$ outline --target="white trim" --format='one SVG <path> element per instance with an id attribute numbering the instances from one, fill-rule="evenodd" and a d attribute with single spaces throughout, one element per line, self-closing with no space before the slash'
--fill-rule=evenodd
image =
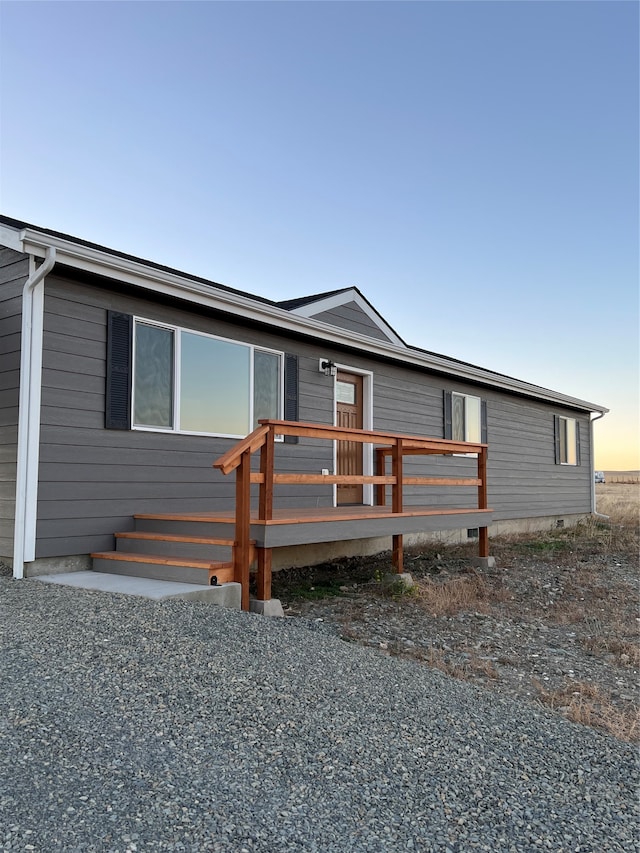
<path id="1" fill-rule="evenodd" d="M 319 314 L 350 303 L 354 301 L 360 309 L 390 341 L 396 345 L 404 348 L 406 345 L 394 331 L 367 302 L 355 288 L 350 288 L 343 292 L 320 298 L 291 310 L 292 313 L 302 317 L 313 318 Z"/>
<path id="2" fill-rule="evenodd" d="M 21 235 L 16 229 L 0 224 L 0 245 L 3 245 L 18 252 L 22 252 L 23 250 Z"/>
<path id="3" fill-rule="evenodd" d="M 565 466 L 574 467 L 578 467 L 578 432 L 579 428 L 578 419 L 574 417 L 562 416 L 558 416 L 559 429 L 564 432 L 565 439 L 564 443 L 567 457 L 571 456 L 570 451 L 572 448 L 575 458 L 574 462 L 560 460 L 559 464 Z M 569 422 L 573 422 L 573 447 L 569 448 L 569 433 L 568 426 Z M 560 449 L 562 453 L 562 441 L 560 436 Z M 565 423 L 564 430 L 562 424 L 563 420 Z"/>
<path id="4" fill-rule="evenodd" d="M 49 248 L 43 263 L 36 269 L 34 257 L 29 259 L 30 274 L 23 287 L 22 304 L 20 376 L 16 487 L 14 530 L 13 577 L 17 579 L 24 577 L 24 563 L 35 560 L 40 424 L 44 302 L 44 279 L 56 263 L 56 248 Z"/>
<path id="5" fill-rule="evenodd" d="M 600 413 L 595 417 L 589 419 L 589 440 L 590 458 L 591 480 L 591 510 L 594 515 L 603 519 L 608 519 L 609 517 L 597 511 L 595 484 L 595 458 L 594 435 L 594 423 L 601 418 L 604 417 L 604 413 Z"/>
<path id="6" fill-rule="evenodd" d="M 191 280 L 185 275 L 150 268 L 143 262 L 115 257 L 111 253 L 40 232 L 35 229 L 27 228 L 21 231 L 22 250 L 42 257 L 51 246 L 58 251 L 59 262 L 103 276 L 200 305 L 229 312 L 236 316 L 275 326 L 282 331 L 307 335 L 325 344 L 333 343 L 361 350 L 369 355 L 389 358 L 424 369 L 438 371 L 442 374 L 556 404 L 564 405 L 588 412 L 609 412 L 607 408 L 506 376 L 502 376 L 472 365 L 466 365 L 432 353 L 426 353 L 337 328 L 329 324 L 305 318 L 290 311 L 237 294 L 218 289 L 214 283 L 207 285 Z"/>
<path id="7" fill-rule="evenodd" d="M 453 397 L 463 398 L 464 402 L 464 430 L 465 434 L 461 441 L 473 441 L 482 442 L 482 399 L 480 396 L 467 394 L 455 391 L 451 391 L 451 397 L 452 415 L 451 422 L 452 436 L 453 440 L 459 440 L 453 437 Z M 478 401 L 478 438 L 469 438 L 468 423 L 468 399 L 473 399 Z M 451 455 L 459 457 L 477 458 L 478 453 L 457 453 Z"/>
<path id="8" fill-rule="evenodd" d="M 335 362 L 338 371 L 363 377 L 363 399 L 362 403 L 363 417 L 363 430 L 373 430 L 373 372 L 341 363 Z M 363 476 L 373 476 L 373 446 L 369 444 L 363 444 Z M 363 504 L 370 506 L 374 504 L 373 484 L 364 484 L 363 489 Z M 337 374 L 333 378 L 333 425 L 337 427 L 337 405 L 336 392 Z M 333 471 L 337 472 L 337 442 L 333 441 Z M 333 505 L 337 507 L 337 486 L 333 485 Z"/>

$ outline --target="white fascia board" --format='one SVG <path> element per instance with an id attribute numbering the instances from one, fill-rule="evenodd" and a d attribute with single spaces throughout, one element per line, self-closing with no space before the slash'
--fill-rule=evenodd
<path id="1" fill-rule="evenodd" d="M 2 245 L 19 252 L 23 252 L 23 244 L 20 233 L 14 228 L 0 224 L 0 245 Z"/>
<path id="2" fill-rule="evenodd" d="M 404 342 L 384 320 L 372 308 L 355 288 L 350 288 L 343 292 L 319 299 L 299 307 L 291 309 L 291 313 L 308 318 L 312 318 L 319 314 L 353 302 L 358 306 L 391 342 L 401 347 L 405 347 Z"/>
<path id="3" fill-rule="evenodd" d="M 322 344 L 334 344 L 360 350 L 366 355 L 379 356 L 427 370 L 436 371 L 462 381 L 468 381 L 552 403 L 589 412 L 609 412 L 607 408 L 509 377 L 496 374 L 478 367 L 454 362 L 445 357 L 378 340 L 313 319 L 300 316 L 271 304 L 258 302 L 254 298 L 217 289 L 214 283 L 207 285 L 194 281 L 183 275 L 153 268 L 141 262 L 115 256 L 110 253 L 30 229 L 21 232 L 22 250 L 44 258 L 47 247 L 56 247 L 58 263 L 80 269 L 199 305 L 226 312 L 241 318 L 272 326 L 278 329 L 317 338 Z"/>

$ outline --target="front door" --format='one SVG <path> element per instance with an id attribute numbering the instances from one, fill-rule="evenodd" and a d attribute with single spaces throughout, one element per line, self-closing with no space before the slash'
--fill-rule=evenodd
<path id="1" fill-rule="evenodd" d="M 363 377 L 343 372 L 338 372 L 336 380 L 336 425 L 353 429 L 363 429 Z M 336 474 L 341 475 L 363 475 L 363 443 L 338 440 L 336 454 Z M 363 485 L 337 485 L 337 505 L 356 504 L 363 504 Z"/>

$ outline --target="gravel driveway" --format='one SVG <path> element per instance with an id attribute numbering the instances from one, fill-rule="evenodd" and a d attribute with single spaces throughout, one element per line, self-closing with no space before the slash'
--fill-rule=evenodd
<path id="1" fill-rule="evenodd" d="M 184 601 L 162 602 L 0 578 L 0 756 L 0 840 L 3 850 L 68 851 L 269 851 L 492 851 L 639 851 L 636 753 L 632 747 L 519 702 L 452 679 L 410 661 L 385 657 L 292 620 L 275 620 Z"/>

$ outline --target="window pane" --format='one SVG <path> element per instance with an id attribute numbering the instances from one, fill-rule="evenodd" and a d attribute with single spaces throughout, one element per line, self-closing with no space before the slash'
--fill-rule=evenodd
<path id="1" fill-rule="evenodd" d="M 186 431 L 219 433 L 224 435 L 243 436 L 249 432 L 249 390 L 250 350 L 246 346 L 183 332 L 181 336 L 181 349 L 180 428 Z"/>
<path id="2" fill-rule="evenodd" d="M 480 443 L 481 439 L 481 402 L 480 398 L 470 396 L 466 397 L 466 440 L 472 442 Z"/>
<path id="3" fill-rule="evenodd" d="M 337 381 L 335 387 L 335 396 L 336 402 L 352 405 L 356 405 L 356 385 L 351 382 Z"/>
<path id="4" fill-rule="evenodd" d="M 258 426 L 258 419 L 279 419 L 281 411 L 280 398 L 280 357 L 273 353 L 255 350 L 254 355 L 254 428 Z"/>
<path id="5" fill-rule="evenodd" d="M 576 420 L 572 419 L 566 419 L 566 463 L 572 465 L 577 465 L 576 444 Z"/>
<path id="6" fill-rule="evenodd" d="M 171 428 L 173 424 L 173 396 L 172 392 L 173 378 L 173 330 L 136 323 L 135 352 L 134 405 L 134 423 L 138 425 Z"/>
<path id="7" fill-rule="evenodd" d="M 566 418 L 559 418 L 559 433 L 560 455 L 560 463 L 567 463 L 567 441 Z"/>
<path id="8" fill-rule="evenodd" d="M 465 441 L 464 398 L 462 395 L 452 394 L 452 439 L 456 441 Z"/>

